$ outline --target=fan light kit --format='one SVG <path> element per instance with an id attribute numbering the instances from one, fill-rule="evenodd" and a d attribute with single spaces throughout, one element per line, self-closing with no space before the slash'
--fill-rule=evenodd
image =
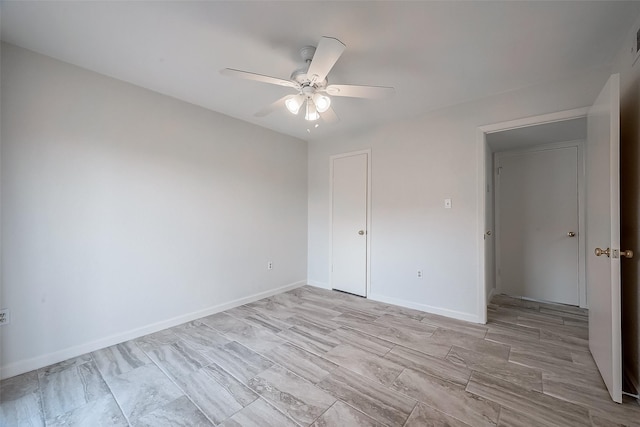
<path id="1" fill-rule="evenodd" d="M 221 70 L 222 74 L 240 78 L 288 87 L 295 89 L 299 93 L 292 95 L 287 95 L 264 108 L 255 114 L 255 116 L 262 117 L 280 108 L 284 105 L 288 111 L 297 116 L 303 106 L 306 121 L 317 121 L 320 117 L 327 122 L 334 122 L 339 119 L 331 106 L 331 96 L 377 99 L 389 97 L 394 93 L 394 89 L 390 87 L 347 85 L 328 85 L 327 76 L 346 48 L 344 44 L 336 38 L 322 37 L 317 48 L 310 46 L 303 47 L 299 52 L 306 65 L 293 72 L 289 80 L 228 68 Z"/>

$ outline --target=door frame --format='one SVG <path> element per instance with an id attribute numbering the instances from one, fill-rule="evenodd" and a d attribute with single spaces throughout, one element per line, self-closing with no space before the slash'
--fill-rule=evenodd
<path id="1" fill-rule="evenodd" d="M 487 307 L 489 292 L 488 284 L 485 280 L 485 270 L 490 267 L 486 266 L 487 259 L 493 259 L 493 256 L 489 257 L 485 253 L 485 226 L 487 214 L 485 195 L 488 183 L 486 178 L 487 166 L 487 153 L 490 152 L 486 139 L 487 134 L 535 125 L 587 117 L 588 107 L 582 108 L 574 109 L 491 124 L 477 127 L 476 132 L 476 151 L 477 167 L 476 180 L 477 184 L 476 195 L 477 213 L 476 236 L 476 246 L 478 255 L 477 264 L 477 301 L 478 323 L 487 323 Z M 495 284 L 491 284 L 491 289 L 495 289 Z"/>
<path id="2" fill-rule="evenodd" d="M 493 152 L 494 166 L 498 158 L 529 153 L 573 147 L 577 147 L 577 186 L 578 210 L 577 215 L 578 225 L 577 236 L 578 240 L 577 269 L 577 298 L 579 306 L 583 308 L 587 308 L 586 275 L 586 266 L 585 262 L 586 252 L 585 225 L 585 155 L 584 157 L 585 144 L 584 140 L 569 141 L 547 144 L 542 144 L 514 150 Z M 499 186 L 499 181 L 494 181 L 494 206 L 493 210 L 494 218 L 494 228 L 495 243 L 494 250 L 494 264 L 496 269 L 500 269 L 502 255 L 500 245 L 500 213 L 497 207 L 500 199 Z M 500 292 L 501 282 L 496 270 L 495 278 L 495 290 Z"/>
<path id="3" fill-rule="evenodd" d="M 371 227 L 371 148 L 333 155 L 329 156 L 330 166 L 329 178 L 330 184 L 329 211 L 329 228 L 330 232 L 329 239 L 329 288 L 333 290 L 333 270 L 332 266 L 333 262 L 333 189 L 334 185 L 333 178 L 334 160 L 357 155 L 367 154 L 367 175 L 366 180 L 367 184 L 366 221 L 366 269 L 365 273 L 366 279 L 366 286 L 365 299 L 370 295 L 370 271 L 370 264 Z"/>

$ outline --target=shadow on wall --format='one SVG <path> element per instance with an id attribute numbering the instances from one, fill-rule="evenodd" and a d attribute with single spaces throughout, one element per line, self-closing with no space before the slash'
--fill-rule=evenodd
<path id="1" fill-rule="evenodd" d="M 640 255 L 639 236 L 640 206 L 639 202 L 640 186 L 640 152 L 639 147 L 640 137 L 638 124 L 640 117 L 640 75 L 636 75 L 628 90 L 624 91 L 621 98 L 620 178 L 621 206 L 621 247 L 625 249 L 630 248 L 636 252 L 633 259 L 624 259 L 621 264 L 622 282 L 622 302 L 623 368 L 628 376 L 636 379 L 640 378 L 640 332 L 639 328 L 640 320 L 639 304 L 640 300 L 640 287 L 638 283 L 638 274 L 640 267 L 639 259 Z M 624 390 L 635 394 L 639 390 Z"/>

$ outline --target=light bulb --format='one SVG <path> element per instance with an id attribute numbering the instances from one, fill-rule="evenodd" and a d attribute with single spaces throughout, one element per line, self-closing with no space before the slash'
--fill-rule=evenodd
<path id="1" fill-rule="evenodd" d="M 329 97 L 318 93 L 317 93 L 313 95 L 313 100 L 317 110 L 319 113 L 323 113 L 327 111 L 330 107 L 331 101 Z"/>
<path id="2" fill-rule="evenodd" d="M 297 115 L 301 106 L 302 106 L 303 102 L 303 100 L 301 95 L 297 95 L 286 99 L 285 101 L 285 105 L 288 110 L 293 114 Z"/>
<path id="3" fill-rule="evenodd" d="M 317 112 L 316 107 L 311 99 L 307 99 L 305 119 L 309 121 L 314 121 L 318 119 L 319 117 L 318 110 Z"/>

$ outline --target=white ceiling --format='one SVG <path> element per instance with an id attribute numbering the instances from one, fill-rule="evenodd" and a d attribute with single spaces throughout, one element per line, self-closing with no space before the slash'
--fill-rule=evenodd
<path id="1" fill-rule="evenodd" d="M 95 1 L 47 2 L 3 1 L 0 7 L 2 40 L 28 49 L 299 138 L 313 140 L 339 133 L 354 132 L 379 123 L 416 116 L 428 111 L 566 76 L 610 62 L 640 10 L 640 2 L 535 1 L 531 2 L 407 2 L 243 1 L 215 2 Z M 397 94 L 390 100 L 333 99 L 333 106 L 341 121 L 335 124 L 321 124 L 317 128 L 283 110 L 261 118 L 252 115 L 263 107 L 288 93 L 291 89 L 221 76 L 218 70 L 228 67 L 284 78 L 301 65 L 297 50 L 306 45 L 315 45 L 322 35 L 339 38 L 348 47 L 328 77 L 331 83 L 394 86 Z"/>

